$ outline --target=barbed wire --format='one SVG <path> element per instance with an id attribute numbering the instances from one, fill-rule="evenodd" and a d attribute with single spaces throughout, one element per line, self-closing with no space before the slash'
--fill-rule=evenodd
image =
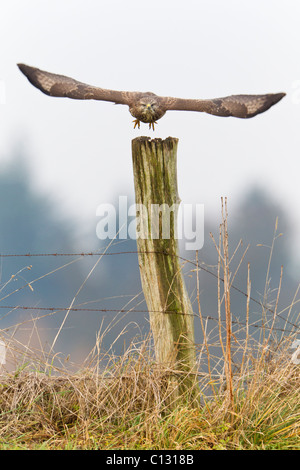
<path id="1" fill-rule="evenodd" d="M 87 252 L 65 253 L 32 253 L 10 254 L 12 253 L 6 254 L 1 254 L 0 252 L 0 258 L 11 257 L 44 257 L 51 256 L 55 257 L 66 256 L 97 256 L 95 255 L 102 256 L 116 255 L 125 254 L 135 254 L 139 252 L 137 251 L 123 251 L 121 252 Z M 156 252 L 148 252 L 151 253 L 158 253 Z"/>
<path id="2" fill-rule="evenodd" d="M 92 308 L 70 307 L 48 307 L 26 306 L 23 305 L 7 306 L 0 305 L 0 309 L 7 309 L 12 311 L 19 309 L 25 310 L 44 311 L 55 313 L 62 311 L 89 312 L 93 313 L 97 312 L 106 313 L 152 313 L 169 314 L 184 315 L 193 316 L 199 318 L 199 314 L 193 313 L 180 312 L 168 310 L 162 311 L 157 310 L 139 309 L 124 309 Z M 272 327 L 265 324 L 250 323 L 242 322 L 238 320 L 232 320 L 232 324 L 234 324 L 245 327 L 262 328 L 270 329 L 290 333 L 294 333 L 294 330 L 288 330 L 285 328 Z M 216 322 L 220 322 L 224 323 L 226 320 L 220 319 L 209 315 L 205 315 L 201 314 L 202 318 L 206 320 L 211 320 Z M 300 327 L 296 325 L 292 325 L 298 330 Z"/>
<path id="3" fill-rule="evenodd" d="M 82 252 L 60 253 L 16 253 L 0 254 L 0 258 L 27 257 L 71 257 L 76 256 L 80 257 L 89 256 L 111 256 L 131 254 L 160 254 L 166 256 L 172 256 L 176 257 L 182 261 L 190 264 L 194 266 L 198 269 L 209 274 L 224 283 L 224 279 L 204 266 L 192 260 L 183 257 L 174 253 L 169 253 L 168 250 L 160 251 L 149 251 L 127 250 L 129 251 L 109 252 Z M 236 286 L 232 284 L 230 287 L 261 307 L 273 314 L 275 314 L 275 310 L 266 305 L 262 302 L 256 299 Z M 70 310 L 85 311 L 112 312 L 127 312 L 126 310 L 118 309 L 115 310 L 111 309 L 80 309 L 64 307 L 60 308 L 52 307 L 48 308 L 46 307 L 41 309 L 57 311 L 66 311 Z M 197 316 L 197 315 L 184 312 L 161 311 L 153 312 L 154 313 L 158 313 L 190 315 Z M 277 312 L 276 315 L 294 328 L 299 329 L 299 327 L 289 320 Z M 32 309 L 39 309 L 39 307 L 0 306 L 0 308 L 15 309 L 15 308 Z M 217 320 L 213 317 L 208 316 L 205 318 L 215 320 Z M 138 310 L 140 312 L 148 313 L 149 310 L 142 311 Z M 257 327 L 267 327 L 264 325 L 257 325 Z"/>

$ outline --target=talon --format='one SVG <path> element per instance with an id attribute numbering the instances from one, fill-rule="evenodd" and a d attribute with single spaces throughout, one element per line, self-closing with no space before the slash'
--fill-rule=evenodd
<path id="1" fill-rule="evenodd" d="M 137 125 L 140 130 L 140 121 L 137 119 L 133 121 L 134 125 L 134 130 L 136 127 Z"/>
<path id="2" fill-rule="evenodd" d="M 156 121 L 154 122 L 149 123 L 149 129 L 151 129 L 152 128 L 154 132 L 155 128 L 154 125 L 158 123 Z"/>

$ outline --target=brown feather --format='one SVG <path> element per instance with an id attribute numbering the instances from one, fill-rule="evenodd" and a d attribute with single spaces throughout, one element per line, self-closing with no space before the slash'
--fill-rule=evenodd
<path id="1" fill-rule="evenodd" d="M 130 113 L 136 118 L 136 126 L 140 121 L 148 123 L 154 128 L 154 123 L 164 115 L 166 111 L 171 110 L 197 111 L 224 117 L 232 116 L 240 118 L 250 118 L 267 110 L 283 98 L 285 93 L 257 95 L 234 95 L 221 98 L 207 100 L 174 98 L 170 97 L 161 97 L 149 92 L 144 93 L 138 92 L 119 91 L 104 89 L 86 84 L 65 76 L 51 73 L 23 64 L 18 64 L 19 68 L 32 84 L 46 94 L 52 96 L 86 100 L 90 99 L 114 102 L 118 104 L 125 104 L 129 106 Z"/>
<path id="2" fill-rule="evenodd" d="M 278 93 L 276 94 L 252 95 L 234 95 L 222 98 L 206 100 L 171 98 L 165 98 L 164 107 L 165 105 L 166 110 L 179 110 L 205 112 L 209 114 L 226 117 L 231 116 L 242 118 L 249 118 L 265 111 L 282 99 L 285 95 L 285 93 Z"/>
<path id="3" fill-rule="evenodd" d="M 85 84 L 68 77 L 39 70 L 39 69 L 22 64 L 18 64 L 18 67 L 31 83 L 45 94 L 56 97 L 66 97 L 76 99 L 81 99 L 85 100 L 90 99 L 108 101 L 120 104 L 130 104 L 132 100 L 131 92 L 126 92 L 104 89 Z"/>

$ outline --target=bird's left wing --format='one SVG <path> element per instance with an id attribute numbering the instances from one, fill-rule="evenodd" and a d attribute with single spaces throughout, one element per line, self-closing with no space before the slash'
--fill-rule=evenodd
<path id="1" fill-rule="evenodd" d="M 274 94 L 252 95 L 234 95 L 221 98 L 204 100 L 172 98 L 171 97 L 161 98 L 166 111 L 169 110 L 180 110 L 204 112 L 219 116 L 232 116 L 242 118 L 250 118 L 256 115 L 264 112 L 279 101 L 285 96 L 285 93 L 278 93 Z"/>
<path id="2" fill-rule="evenodd" d="M 45 94 L 56 97 L 67 97 L 69 98 L 86 100 L 90 99 L 108 101 L 120 104 L 125 104 L 130 105 L 136 94 L 135 92 L 118 91 L 100 88 L 83 83 L 66 76 L 51 73 L 23 64 L 17 64 L 22 73 L 26 76 L 30 83 L 39 89 Z"/>

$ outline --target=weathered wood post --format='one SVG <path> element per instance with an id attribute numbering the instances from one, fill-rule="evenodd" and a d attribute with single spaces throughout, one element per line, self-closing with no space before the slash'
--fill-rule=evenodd
<path id="1" fill-rule="evenodd" d="M 150 325 L 154 339 L 155 352 L 157 363 L 166 370 L 173 371 L 170 375 L 172 381 L 177 384 L 177 395 L 188 395 L 194 398 L 196 389 L 196 361 L 194 339 L 194 318 L 191 304 L 186 289 L 178 257 L 179 251 L 176 235 L 177 225 L 177 214 L 180 202 L 177 187 L 177 149 L 178 139 L 170 137 L 164 140 L 145 137 L 138 137 L 132 141 L 132 151 L 135 193 L 137 212 L 137 243 L 140 272 L 143 290 L 149 311 Z"/>

